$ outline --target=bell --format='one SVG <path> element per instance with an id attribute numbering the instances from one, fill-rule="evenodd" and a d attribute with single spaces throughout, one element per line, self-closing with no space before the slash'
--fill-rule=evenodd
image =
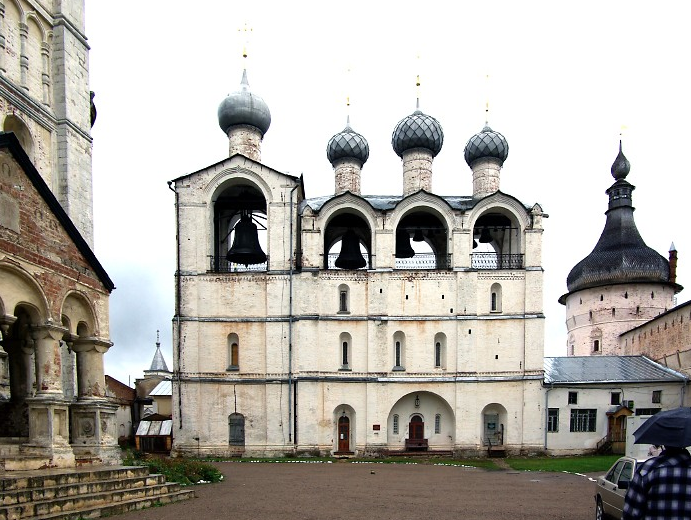
<path id="1" fill-rule="evenodd" d="M 408 232 L 404 229 L 398 229 L 396 233 L 396 245 L 395 258 L 411 258 L 415 256 L 415 252 L 410 244 L 410 237 Z"/>
<path id="2" fill-rule="evenodd" d="M 233 243 L 226 256 L 227 260 L 232 263 L 248 265 L 253 264 L 261 264 L 267 261 L 266 255 L 261 248 L 258 238 L 257 226 L 252 221 L 249 215 L 243 214 L 234 229 L 234 238 Z"/>
<path id="3" fill-rule="evenodd" d="M 473 247 L 472 245 L 473 249 L 474 249 L 478 247 L 478 243 L 477 240 L 473 239 Z"/>
<path id="4" fill-rule="evenodd" d="M 424 237 L 421 229 L 419 228 L 417 228 L 414 233 L 413 239 L 412 240 L 416 242 L 422 242 L 424 241 Z"/>
<path id="5" fill-rule="evenodd" d="M 335 262 L 335 266 L 341 269 L 358 269 L 366 266 L 367 263 L 360 250 L 360 243 L 358 237 L 352 229 L 348 229 L 341 239 L 341 249 L 338 257 Z"/>
<path id="6" fill-rule="evenodd" d="M 488 243 L 492 242 L 492 237 L 490 233 L 489 228 L 485 227 L 483 227 L 479 238 L 479 242 L 482 243 Z"/>

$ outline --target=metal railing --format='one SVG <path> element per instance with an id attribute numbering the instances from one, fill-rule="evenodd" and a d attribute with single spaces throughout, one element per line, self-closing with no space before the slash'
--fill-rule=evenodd
<path id="1" fill-rule="evenodd" d="M 451 268 L 451 254 L 441 255 L 436 255 L 433 253 L 418 253 L 410 258 L 395 258 L 395 269 L 408 270 L 443 270 Z"/>
<path id="2" fill-rule="evenodd" d="M 340 269 L 334 264 L 339 256 L 339 252 L 334 254 L 327 255 L 327 269 Z M 368 253 L 363 253 L 362 255 L 366 262 L 365 266 L 358 270 L 366 270 L 372 268 L 371 264 L 371 260 L 375 259 L 373 254 L 371 259 Z"/>
<path id="3" fill-rule="evenodd" d="M 523 269 L 523 254 L 508 254 L 486 253 L 471 253 L 471 267 L 475 269 L 484 270 L 515 269 Z"/>
<path id="4" fill-rule="evenodd" d="M 239 264 L 230 262 L 224 257 L 209 256 L 209 271 L 221 273 L 230 272 L 258 272 L 267 271 L 268 265 L 268 256 L 267 258 L 267 262 L 260 264 L 251 264 L 246 266 L 243 264 Z"/>

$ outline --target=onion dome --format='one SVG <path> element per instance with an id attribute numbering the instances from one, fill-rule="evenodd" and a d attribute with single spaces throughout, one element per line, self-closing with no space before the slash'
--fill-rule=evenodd
<path id="1" fill-rule="evenodd" d="M 228 95 L 220 104 L 218 110 L 218 118 L 221 129 L 227 134 L 231 126 L 240 125 L 247 125 L 255 127 L 264 135 L 268 130 L 271 122 L 271 116 L 268 106 L 262 98 L 257 95 L 250 92 L 246 70 L 243 73 L 240 90 Z"/>
<path id="2" fill-rule="evenodd" d="M 441 151 L 444 136 L 442 127 L 434 117 L 425 114 L 418 109 L 414 113 L 404 118 L 397 123 L 392 135 L 392 145 L 397 155 L 401 158 L 405 151 L 417 148 L 422 148 L 431 151 L 433 158 Z"/>
<path id="3" fill-rule="evenodd" d="M 466 162 L 470 167 L 474 161 L 481 158 L 494 158 L 499 159 L 502 163 L 507 159 L 509 148 L 507 140 L 501 133 L 494 131 L 486 124 L 483 129 L 468 140 L 464 152 Z"/>
<path id="4" fill-rule="evenodd" d="M 337 160 L 345 158 L 358 160 L 361 166 L 366 162 L 369 156 L 369 146 L 367 140 L 360 134 L 356 132 L 350 127 L 349 119 L 344 130 L 334 135 L 329 141 L 327 145 L 327 155 L 328 159 L 332 164 Z"/>
<path id="5" fill-rule="evenodd" d="M 592 252 L 572 269 L 567 278 L 567 287 L 570 292 L 588 288 L 614 284 L 644 282 L 661 283 L 670 283 L 670 269 L 668 260 L 645 244 L 637 229 L 633 216 L 632 191 L 636 188 L 624 179 L 630 168 L 630 164 L 623 154 L 621 148 L 612 168 L 612 173 L 616 181 L 606 192 L 609 196 L 609 205 L 605 227 L 598 242 Z"/>
<path id="6" fill-rule="evenodd" d="M 630 170 L 630 163 L 624 155 L 622 149 L 622 145 L 620 140 L 619 152 L 611 168 L 611 173 L 615 180 L 625 179 L 628 174 Z"/>

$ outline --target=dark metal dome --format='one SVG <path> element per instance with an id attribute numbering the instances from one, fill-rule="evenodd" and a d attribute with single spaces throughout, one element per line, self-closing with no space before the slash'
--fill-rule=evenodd
<path id="1" fill-rule="evenodd" d="M 483 129 L 468 140 L 464 152 L 465 160 L 470 167 L 476 159 L 491 157 L 499 159 L 502 163 L 507 159 L 509 148 L 507 140 L 501 133 L 494 131 L 486 124 Z"/>
<path id="2" fill-rule="evenodd" d="M 271 121 L 271 116 L 268 106 L 261 97 L 250 92 L 245 69 L 243 73 L 240 90 L 230 94 L 220 103 L 218 110 L 218 118 L 221 129 L 227 134 L 230 127 L 237 125 L 249 125 L 255 127 L 260 130 L 263 136 L 268 131 Z"/>
<path id="3" fill-rule="evenodd" d="M 348 122 L 344 130 L 334 135 L 329 141 L 327 145 L 327 155 L 328 159 L 332 164 L 339 159 L 346 158 L 357 159 L 362 166 L 367 160 L 369 156 L 369 146 L 367 140 L 360 134 L 353 130 Z"/>
<path id="4" fill-rule="evenodd" d="M 392 145 L 397 155 L 401 157 L 404 152 L 415 148 L 423 148 L 431 151 L 433 156 L 436 156 L 442 148 L 444 135 L 442 127 L 434 117 L 425 114 L 417 109 L 414 113 L 399 121 L 394 130 L 392 136 Z"/>
<path id="5" fill-rule="evenodd" d="M 633 215 L 632 191 L 636 188 L 624 179 L 631 165 L 623 154 L 620 147 L 619 154 L 612 167 L 612 174 L 617 180 L 607 191 L 609 198 L 609 205 L 605 227 L 598 242 L 592 252 L 572 269 L 567 278 L 567 287 L 570 292 L 588 288 L 614 284 L 640 282 L 669 283 L 669 261 L 645 244 L 636 227 Z"/>

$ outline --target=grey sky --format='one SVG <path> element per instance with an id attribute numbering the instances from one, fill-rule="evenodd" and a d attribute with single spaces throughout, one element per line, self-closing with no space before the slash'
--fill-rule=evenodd
<path id="1" fill-rule="evenodd" d="M 489 125 L 506 136 L 511 150 L 502 171 L 501 190 L 529 203 L 539 203 L 548 214 L 543 237 L 545 355 L 565 355 L 564 309 L 556 299 L 565 292 L 568 271 L 593 248 L 603 228 L 611 168 L 623 127 L 624 152 L 633 165 L 628 180 L 637 187 L 634 194 L 636 224 L 647 244 L 666 257 L 671 241 L 679 252 L 678 283 L 690 286 L 678 296 L 680 304 L 691 290 L 691 241 L 685 227 L 689 170 L 686 149 L 689 141 L 691 74 L 687 73 L 691 37 L 686 25 L 691 9 L 687 2 L 324 2 L 123 1 L 86 0 L 86 31 L 90 45 L 91 87 L 99 114 L 93 130 L 95 251 L 117 287 L 111 298 L 111 338 L 116 345 L 106 355 L 106 373 L 126 383 L 142 375 L 154 355 L 156 330 L 160 329 L 164 358 L 172 368 L 171 321 L 174 312 L 175 253 L 173 194 L 165 182 L 228 157 L 227 138 L 218 127 L 217 108 L 226 95 L 238 88 L 245 65 L 252 91 L 264 98 L 272 113 L 272 123 L 262 145 L 262 162 L 285 173 L 304 175 L 307 197 L 333 194 L 333 171 L 326 157 L 326 142 L 346 125 L 346 96 L 350 96 L 351 126 L 369 141 L 370 157 L 362 170 L 362 194 L 401 194 L 401 159 L 391 150 L 391 134 L 398 121 L 416 109 L 415 75 L 421 74 L 420 109 L 438 119 L 445 132 L 444 147 L 433 163 L 433 192 L 444 195 L 469 195 L 472 191 L 471 172 L 463 160 L 464 143 L 485 124 L 485 104 L 489 100 Z M 247 60 L 241 59 L 245 24 L 251 29 Z"/>

